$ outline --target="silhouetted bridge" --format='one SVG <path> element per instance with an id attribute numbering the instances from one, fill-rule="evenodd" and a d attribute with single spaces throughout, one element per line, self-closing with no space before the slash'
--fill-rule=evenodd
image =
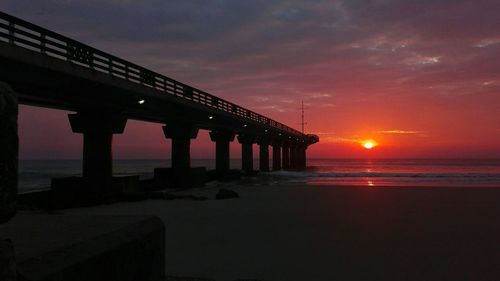
<path id="1" fill-rule="evenodd" d="M 79 42 L 4 13 L 0 12 L 0 80 L 10 85 L 18 95 L 20 103 L 78 112 L 68 116 L 73 132 L 84 134 L 83 177 L 100 180 L 112 177 L 112 135 L 123 132 L 127 119 L 133 119 L 166 124 L 163 128 L 166 138 L 172 138 L 172 169 L 177 177 L 186 178 L 192 176 L 190 164 L 190 139 L 196 138 L 199 129 L 210 130 L 210 137 L 216 144 L 216 171 L 222 175 L 229 170 L 229 145 L 236 135 L 242 146 L 242 169 L 246 172 L 253 172 L 252 144 L 258 143 L 260 151 L 260 170 L 269 171 L 269 145 L 273 148 L 273 170 L 286 169 L 302 169 L 306 167 L 306 148 L 319 140 L 316 135 L 307 135 L 271 119 L 205 92 Z"/>

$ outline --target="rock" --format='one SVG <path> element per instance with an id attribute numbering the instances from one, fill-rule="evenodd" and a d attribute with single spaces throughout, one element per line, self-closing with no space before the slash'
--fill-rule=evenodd
<path id="1" fill-rule="evenodd" d="M 16 266 L 13 246 L 10 240 L 0 239 L 0 280 L 5 281 L 16 281 Z"/>
<path id="2" fill-rule="evenodd" d="M 17 97 L 11 88 L 6 84 L 0 82 L 0 223 L 4 223 L 15 215 L 17 207 L 17 194 L 18 172 L 18 140 L 17 127 L 18 105 Z"/>
<path id="3" fill-rule="evenodd" d="M 160 192 L 162 193 L 157 193 L 162 197 L 157 197 L 160 199 L 168 200 L 185 199 L 189 199 L 199 201 L 203 201 L 208 199 L 208 198 L 204 196 L 186 195 L 178 194 L 174 194 L 166 192 Z"/>
<path id="4" fill-rule="evenodd" d="M 216 280 L 203 278 L 187 277 L 169 276 L 168 276 L 166 276 L 165 279 L 165 281 L 214 281 Z"/>
<path id="5" fill-rule="evenodd" d="M 219 200 L 224 199 L 239 198 L 239 194 L 236 192 L 231 190 L 225 189 L 220 189 L 216 195 L 216 199 Z"/>

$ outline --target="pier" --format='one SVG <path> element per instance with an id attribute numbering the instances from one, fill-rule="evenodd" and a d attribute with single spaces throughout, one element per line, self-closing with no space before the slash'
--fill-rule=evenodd
<path id="1" fill-rule="evenodd" d="M 92 205 L 112 200 L 124 190 L 124 178 L 113 178 L 113 135 L 123 133 L 129 119 L 158 123 L 166 138 L 171 140 L 171 168 L 155 168 L 155 181 L 164 187 L 187 188 L 203 184 L 206 180 L 206 168 L 191 167 L 190 143 L 198 136 L 199 129 L 207 130 L 215 146 L 216 178 L 223 178 L 230 174 L 230 143 L 236 140 L 241 144 L 241 172 L 252 176 L 256 171 L 253 161 L 253 144 L 259 144 L 259 171 L 270 172 L 269 145 L 273 148 L 272 170 L 306 168 L 305 154 L 307 147 L 319 141 L 317 136 L 304 134 L 283 124 L 201 90 L 10 15 L 0 12 L 0 123 L 0 222 L 4 236 L 15 240 L 0 239 L 0 250 L 2 257 L 0 279 L 15 280 L 17 272 L 25 280 L 56 280 L 80 278 L 92 280 L 105 278 L 109 280 L 164 280 L 165 232 L 163 224 L 155 217 L 94 217 L 41 215 L 37 216 L 22 214 L 14 217 L 17 211 L 18 157 L 18 134 L 17 130 L 18 104 L 50 108 L 75 112 L 67 115 L 72 132 L 83 135 L 83 153 L 82 177 L 53 179 L 47 197 L 35 198 L 46 203 L 48 208 L 61 208 Z M 38 233 L 36 241 L 30 235 L 31 231 Z M 138 183 L 138 177 L 131 177 L 131 182 Z M 21 254 L 15 259 L 14 248 Z M 37 247 L 49 243 L 51 247 Z"/>
<path id="2" fill-rule="evenodd" d="M 82 178 L 89 183 L 106 183 L 113 176 L 112 161 L 113 135 L 122 133 L 129 119 L 158 123 L 162 125 L 165 137 L 172 140 L 172 165 L 167 174 L 175 175 L 175 185 L 179 187 L 189 187 L 194 172 L 190 164 L 190 141 L 196 138 L 200 129 L 208 130 L 216 148 L 216 174 L 222 176 L 229 171 L 229 144 L 236 139 L 241 145 L 242 170 L 249 175 L 255 172 L 252 148 L 253 144 L 259 144 L 259 171 L 271 171 L 269 164 L 269 146 L 273 146 L 272 170 L 289 169 L 300 170 L 306 167 L 306 147 L 319 141 L 317 136 L 303 133 L 269 118 L 208 93 L 82 43 L 7 14 L 0 12 L 0 80 L 10 86 L 18 97 L 20 104 L 51 108 L 76 112 L 68 116 L 73 132 L 82 134 L 84 141 Z"/>

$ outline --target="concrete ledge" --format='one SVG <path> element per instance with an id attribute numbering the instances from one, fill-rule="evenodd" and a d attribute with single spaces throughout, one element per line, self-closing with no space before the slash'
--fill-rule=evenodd
<path id="1" fill-rule="evenodd" d="M 208 170 L 206 174 L 206 178 L 207 182 L 216 180 L 223 181 L 231 181 L 239 179 L 242 177 L 243 173 L 241 170 L 233 169 L 231 169 L 225 172 L 219 172 L 215 170 Z"/>
<path id="2" fill-rule="evenodd" d="M 0 226 L 0 231 L 3 237 L 11 239 L 15 247 L 18 276 L 21 280 L 42 280 L 46 281 L 57 280 L 121 280 L 164 280 L 165 256 L 165 231 L 163 223 L 158 218 L 150 216 L 89 216 L 67 215 L 22 215 L 17 216 L 10 222 Z"/>
<path id="3" fill-rule="evenodd" d="M 85 178 L 79 177 L 53 178 L 48 198 L 47 208 L 52 209 L 60 209 L 78 207 L 82 207 L 117 201 L 124 191 L 132 191 L 134 192 L 139 190 L 139 176 L 124 176 L 120 177 L 113 177 L 110 183 L 108 184 L 97 185 Z"/>
<path id="4" fill-rule="evenodd" d="M 184 171 L 175 171 L 171 168 L 154 168 L 154 180 L 156 183 L 168 188 L 190 188 L 201 187 L 205 184 L 206 180 L 206 167 L 193 167 L 188 170 Z"/>

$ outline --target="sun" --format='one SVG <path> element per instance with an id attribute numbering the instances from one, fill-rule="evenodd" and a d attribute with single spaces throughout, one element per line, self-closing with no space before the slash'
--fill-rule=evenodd
<path id="1" fill-rule="evenodd" d="M 368 149 L 372 149 L 374 146 L 375 145 L 371 142 L 365 142 L 363 145 L 364 148 Z"/>
<path id="2" fill-rule="evenodd" d="M 372 149 L 377 146 L 378 146 L 378 143 L 376 141 L 372 140 L 365 140 L 360 143 L 362 147 L 363 147 L 368 150 Z"/>

